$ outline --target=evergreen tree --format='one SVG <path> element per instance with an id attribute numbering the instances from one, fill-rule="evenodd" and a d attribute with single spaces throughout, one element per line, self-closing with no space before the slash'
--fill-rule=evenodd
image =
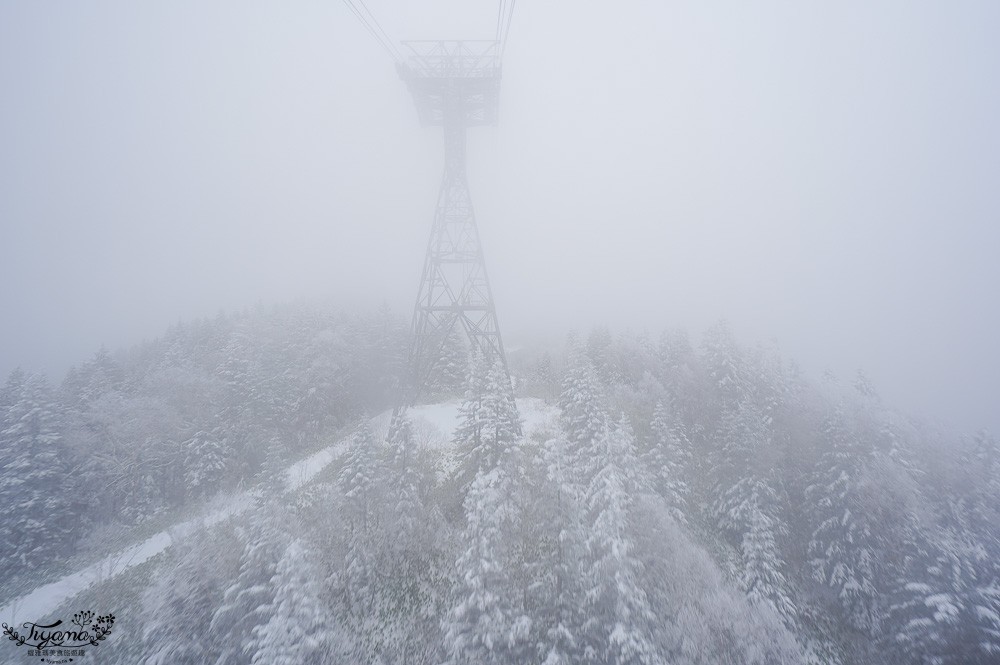
<path id="1" fill-rule="evenodd" d="M 342 491 L 347 502 L 348 513 L 361 529 L 367 530 L 371 521 L 378 519 L 376 508 L 378 504 L 378 495 L 381 490 L 382 474 L 379 461 L 380 444 L 373 433 L 369 421 L 365 420 L 356 434 L 351 438 L 348 451 L 338 477 L 338 485 Z"/>
<path id="2" fill-rule="evenodd" d="M 270 620 L 275 596 L 275 589 L 270 582 L 276 573 L 277 563 L 289 542 L 282 526 L 283 517 L 276 504 L 261 504 L 259 516 L 252 516 L 248 525 L 236 529 L 235 536 L 242 547 L 237 577 L 224 590 L 220 604 L 214 609 L 209 628 L 220 646 L 220 653 L 215 665 L 240 665 L 255 654 L 250 650 L 252 631 Z"/>
<path id="3" fill-rule="evenodd" d="M 71 499 L 73 488 L 67 451 L 62 439 L 58 409 L 46 380 L 41 375 L 27 375 L 15 370 L 4 389 L 8 406 L 0 425 L 0 501 L 4 509 L 0 516 L 0 550 L 5 560 L 14 565 L 15 570 L 33 567 L 69 550 L 76 520 Z"/>
<path id="4" fill-rule="evenodd" d="M 218 491 L 226 475 L 228 462 L 232 457 L 232 451 L 228 450 L 224 440 L 220 440 L 217 435 L 199 429 L 181 445 L 184 450 L 184 474 L 186 489 L 193 496 L 201 496 Z"/>
<path id="5" fill-rule="evenodd" d="M 542 395 L 547 403 L 551 403 L 556 397 L 558 393 L 558 385 L 555 372 L 552 365 L 552 361 L 550 353 L 546 351 L 539 358 L 536 364 L 534 372 L 534 381 L 541 390 Z"/>
<path id="6" fill-rule="evenodd" d="M 583 512 L 584 493 L 573 470 L 576 460 L 571 456 L 569 443 L 561 435 L 547 441 L 543 447 L 542 458 L 545 468 L 545 480 L 540 501 L 543 522 L 548 530 L 548 537 L 544 540 L 549 546 L 541 561 L 547 579 L 537 615 L 541 624 L 538 628 L 543 637 L 541 654 L 546 665 L 565 665 L 576 662 L 582 657 L 579 630 L 584 620 L 583 569 L 586 551 Z"/>
<path id="7" fill-rule="evenodd" d="M 587 489 L 585 501 L 589 527 L 587 540 L 588 566 L 584 574 L 587 618 L 582 628 L 585 660 L 616 665 L 653 663 L 658 661 L 655 647 L 649 640 L 656 619 L 642 585 L 643 565 L 636 557 L 631 533 L 635 526 L 631 522 L 631 511 L 636 497 L 644 492 L 644 483 L 636 455 L 634 437 L 626 419 L 622 417 L 614 428 L 606 427 L 597 447 L 596 471 Z"/>
<path id="8" fill-rule="evenodd" d="M 511 388 L 503 364 L 498 360 L 490 364 L 482 354 L 475 354 L 464 399 L 459 411 L 460 422 L 454 433 L 454 442 L 460 455 L 459 482 L 462 487 L 467 486 L 471 478 L 478 470 L 491 468 L 497 465 L 504 450 L 519 438 L 521 424 Z"/>
<path id="9" fill-rule="evenodd" d="M 151 584 L 144 592 L 142 614 L 145 619 L 143 633 L 144 665 L 202 665 L 216 662 L 224 645 L 214 640 L 193 639 L 192 636 L 204 635 L 205 628 L 210 625 L 215 611 L 220 604 L 225 588 L 237 569 L 240 551 L 231 529 L 216 527 L 192 535 L 174 544 L 167 552 L 167 562 L 158 571 Z M 129 662 L 135 662 L 133 654 L 128 654 Z"/>
<path id="10" fill-rule="evenodd" d="M 402 530 L 404 536 L 414 536 L 423 528 L 424 508 L 420 493 L 421 478 L 417 466 L 417 444 L 412 422 L 405 414 L 394 417 L 390 425 L 388 439 L 388 450 L 391 457 L 388 471 L 389 475 L 388 482 L 390 493 L 388 504 L 397 521 L 397 527 Z"/>
<path id="11" fill-rule="evenodd" d="M 582 463 L 576 470 L 580 475 L 579 482 L 586 483 L 592 472 L 590 457 L 579 453 L 590 448 L 603 436 L 608 415 L 605 396 L 596 372 L 582 345 L 575 338 L 571 338 L 565 377 L 563 383 L 563 391 L 560 397 L 560 423 L 569 443 L 571 454 Z"/>
<path id="12" fill-rule="evenodd" d="M 439 350 L 437 359 L 427 380 L 428 393 L 449 395 L 460 391 L 466 382 L 466 370 L 469 352 L 466 344 L 460 334 L 461 329 L 453 320 L 437 346 Z"/>
<path id="13" fill-rule="evenodd" d="M 652 444 L 645 460 L 652 477 L 653 486 L 670 508 L 671 516 L 683 524 L 687 521 L 685 515 L 689 491 L 686 479 L 692 456 L 690 442 L 671 417 L 663 402 L 658 402 L 655 408 L 651 425 Z"/>
<path id="14" fill-rule="evenodd" d="M 260 487 L 263 493 L 260 501 L 271 501 L 278 497 L 285 492 L 288 486 L 288 481 L 286 469 L 288 465 L 288 450 L 280 436 L 275 435 L 271 437 L 267 447 L 260 476 Z"/>
<path id="15" fill-rule="evenodd" d="M 449 662 L 455 664 L 496 665 L 524 661 L 531 652 L 529 639 L 532 623 L 514 580 L 518 577 L 518 534 L 521 529 L 514 449 L 508 446 L 492 467 L 483 465 L 476 474 L 466 494 L 464 504 L 466 523 L 461 540 L 461 552 L 455 564 L 457 581 L 454 591 L 455 600 L 442 625 Z"/>
<path id="16" fill-rule="evenodd" d="M 454 440 L 463 455 L 462 466 L 466 475 L 472 475 L 463 502 L 466 522 L 456 563 L 457 583 L 454 592 L 455 600 L 442 625 L 452 663 L 502 663 L 526 658 L 531 621 L 527 615 L 523 595 L 517 593 L 515 580 L 522 575 L 523 553 L 519 549 L 521 525 L 518 449 L 520 421 L 504 367 L 498 359 L 484 372 L 487 363 L 480 355 L 474 363 Z"/>
<path id="17" fill-rule="evenodd" d="M 868 525 L 859 520 L 856 491 L 860 466 L 872 458 L 849 425 L 844 411 L 841 407 L 822 424 L 821 438 L 825 450 L 818 460 L 812 481 L 805 491 L 815 527 L 807 547 L 814 579 L 835 589 L 848 618 L 855 627 L 875 631 L 879 623 L 877 607 L 881 593 L 878 588 L 876 565 L 878 552 Z"/>
<path id="18" fill-rule="evenodd" d="M 353 437 L 337 482 L 341 495 L 338 509 L 345 531 L 343 566 L 337 573 L 338 592 L 344 604 L 344 627 L 353 637 L 353 663 L 377 663 L 392 636 L 393 627 L 387 621 L 395 611 L 395 579 L 392 573 L 394 549 L 393 542 L 397 535 L 392 529 L 395 517 L 387 507 L 387 502 L 391 501 L 390 476 L 381 452 L 381 444 L 374 434 L 366 421 Z"/>
<path id="19" fill-rule="evenodd" d="M 788 581 L 782 571 L 785 565 L 780 556 L 774 535 L 781 532 L 781 526 L 763 510 L 759 503 L 759 495 L 755 494 L 747 507 L 750 513 L 748 518 L 749 526 L 742 539 L 741 550 L 744 564 L 741 585 L 753 603 L 767 603 L 783 618 L 790 627 L 794 624 L 797 614 L 796 607 L 791 599 Z"/>
<path id="20" fill-rule="evenodd" d="M 427 509 L 421 493 L 422 475 L 419 465 L 417 444 L 411 421 L 404 415 L 395 417 L 390 426 L 388 441 L 389 463 L 387 471 L 384 529 L 390 536 L 387 540 L 386 564 L 382 574 L 386 589 L 382 631 L 384 647 L 382 658 L 388 663 L 432 662 L 439 647 L 429 638 L 439 630 L 436 614 L 440 600 L 437 587 L 440 575 L 435 569 L 433 539 L 440 525 L 440 517 Z"/>
<path id="21" fill-rule="evenodd" d="M 316 576 L 303 541 L 296 539 L 289 544 L 277 566 L 276 571 L 270 582 L 275 594 L 268 623 L 254 627 L 247 651 L 253 654 L 251 664 L 256 665 L 325 665 L 330 662 L 331 651 L 339 651 L 332 642 L 332 636 L 328 628 L 329 618 L 316 592 Z M 347 655 L 341 651 L 342 658 Z"/>

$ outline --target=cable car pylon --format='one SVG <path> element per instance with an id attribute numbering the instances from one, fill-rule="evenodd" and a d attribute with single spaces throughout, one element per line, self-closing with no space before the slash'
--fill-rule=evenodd
<path id="1" fill-rule="evenodd" d="M 497 359 L 502 363 L 509 385 L 510 375 L 466 176 L 466 130 L 471 127 L 497 124 L 501 74 L 500 40 L 476 41 L 448 41 L 405 41 L 401 43 L 410 54 L 397 64 L 398 73 L 413 95 L 419 118 L 424 126 L 442 126 L 444 141 L 444 171 L 414 310 L 402 397 L 397 400 L 395 415 L 417 403 L 441 356 L 449 331 L 460 324 L 474 349 L 478 349 L 492 365 Z"/>

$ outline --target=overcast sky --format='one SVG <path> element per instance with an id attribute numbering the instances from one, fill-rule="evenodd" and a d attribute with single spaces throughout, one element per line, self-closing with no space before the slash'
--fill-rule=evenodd
<path id="1" fill-rule="evenodd" d="M 863 367 L 888 402 L 967 431 L 986 426 L 1000 432 L 1000 266 L 1000 2 L 693 2 L 523 0 L 517 3 L 505 56 L 499 126 L 469 130 L 469 177 L 502 328 L 508 341 L 539 331 L 556 334 L 602 322 L 617 331 L 683 326 L 695 334 L 724 317 L 744 342 L 776 342 L 813 377 L 828 368 L 847 380 Z M 171 2 L 0 0 L 0 369 L 46 370 L 55 381 L 103 344 L 113 349 L 158 336 L 171 324 L 255 304 L 324 298 L 372 309 L 384 300 L 408 317 L 415 294 L 442 168 L 441 130 L 420 127 L 412 101 L 388 57 L 340 0 Z M 391 39 L 493 38 L 498 3 L 475 0 L 367 0 Z"/>

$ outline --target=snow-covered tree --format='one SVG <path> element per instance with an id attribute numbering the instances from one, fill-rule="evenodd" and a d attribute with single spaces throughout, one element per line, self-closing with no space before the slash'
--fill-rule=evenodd
<path id="1" fill-rule="evenodd" d="M 815 526 L 807 547 L 814 579 L 835 589 L 842 605 L 855 627 L 875 631 L 879 622 L 877 604 L 881 594 L 877 586 L 877 547 L 868 525 L 859 518 L 856 493 L 861 467 L 870 463 L 871 453 L 858 438 L 858 433 L 850 427 L 845 413 L 841 407 L 823 422 L 821 434 L 824 450 L 817 463 L 813 478 L 805 492 Z"/>
<path id="2" fill-rule="evenodd" d="M 741 584 L 751 601 L 756 604 L 767 603 L 790 625 L 794 624 L 797 614 L 797 610 L 792 600 L 788 581 L 784 573 L 785 564 L 779 553 L 775 536 L 783 533 L 782 527 L 759 506 L 760 496 L 755 493 L 749 503 L 743 507 L 750 513 L 747 519 L 749 525 L 741 542 L 741 552 L 743 559 L 743 571 L 741 577 Z"/>
<path id="3" fill-rule="evenodd" d="M 145 658 L 141 662 L 145 665 L 202 665 L 216 662 L 223 645 L 215 640 L 192 639 L 192 636 L 203 635 L 223 597 L 226 586 L 238 568 L 240 549 L 232 530 L 221 527 L 195 533 L 175 544 L 168 551 L 166 564 L 160 568 L 152 583 L 143 593 L 142 614 L 144 621 L 143 638 Z"/>
<path id="4" fill-rule="evenodd" d="M 256 665 L 325 665 L 331 662 L 346 661 L 347 653 L 339 649 L 342 645 L 333 643 L 333 633 L 329 628 L 329 618 L 317 594 L 316 573 L 307 554 L 307 549 L 302 539 L 296 539 L 289 544 L 277 565 L 275 573 L 270 581 L 274 594 L 269 621 L 253 628 L 247 651 L 252 654 L 251 664 Z"/>
<path id="5" fill-rule="evenodd" d="M 663 402 L 659 402 L 656 406 L 650 426 L 652 440 L 650 448 L 645 458 L 654 488 L 670 508 L 671 516 L 682 523 L 686 522 L 685 512 L 687 508 L 688 487 L 686 479 L 692 460 L 691 445 L 683 431 L 678 426 Z"/>
<path id="6" fill-rule="evenodd" d="M 555 371 L 553 367 L 551 355 L 549 352 L 544 352 L 537 361 L 533 373 L 533 379 L 535 383 L 540 389 L 543 397 L 549 403 L 554 400 L 558 393 L 558 383 Z"/>
<path id="7" fill-rule="evenodd" d="M 360 528 L 368 530 L 370 521 L 378 519 L 377 510 L 383 477 L 380 459 L 380 451 L 381 445 L 372 431 L 369 421 L 365 420 L 356 434 L 351 437 L 348 450 L 338 476 L 338 485 L 345 496 L 349 519 L 355 520 Z"/>
<path id="8" fill-rule="evenodd" d="M 584 576 L 587 617 L 581 634 L 585 660 L 617 665 L 654 663 L 658 661 L 655 647 L 649 638 L 656 618 L 642 585 L 643 565 L 635 555 L 631 531 L 637 527 L 631 522 L 631 510 L 636 499 L 646 488 L 635 452 L 634 434 L 624 417 L 613 427 L 606 427 L 596 447 L 595 472 L 586 490 L 585 503 L 588 519 L 587 555 L 588 561 Z"/>
<path id="9" fill-rule="evenodd" d="M 466 522 L 460 541 L 460 553 L 455 564 L 457 583 L 453 593 L 454 601 L 442 624 L 449 661 L 455 665 L 503 664 L 523 661 L 531 652 L 529 640 L 532 622 L 522 596 L 513 580 L 519 575 L 518 537 L 521 527 L 518 497 L 516 451 L 508 446 L 492 466 L 482 465 L 470 485 L 464 503 Z"/>
<path id="10" fill-rule="evenodd" d="M 442 339 L 436 340 L 431 345 L 438 355 L 426 384 L 428 392 L 432 394 L 449 394 L 458 393 L 465 384 L 469 353 L 467 345 L 461 333 L 461 327 L 453 320 L 447 327 L 447 332 L 442 335 Z"/>
<path id="11" fill-rule="evenodd" d="M 0 516 L 0 549 L 4 560 L 16 570 L 35 566 L 52 558 L 53 554 L 67 551 L 76 521 L 71 493 L 74 488 L 68 453 L 61 436 L 58 409 L 46 380 L 41 375 L 27 375 L 14 371 L 4 389 L 7 410 L 0 415 L 0 503 L 4 508 Z"/>
<path id="12" fill-rule="evenodd" d="M 386 475 L 384 530 L 388 533 L 381 572 L 384 599 L 380 611 L 381 659 L 387 663 L 431 662 L 436 656 L 439 647 L 431 637 L 439 631 L 438 610 L 441 602 L 439 590 L 442 574 L 436 569 L 434 536 L 439 532 L 441 519 L 438 513 L 428 510 L 422 495 L 423 471 L 420 467 L 419 449 L 412 423 L 405 414 L 394 418 L 390 425 L 387 448 L 389 457 Z"/>
<path id="13" fill-rule="evenodd" d="M 592 363 L 583 346 L 575 338 L 571 338 L 565 376 L 563 382 L 563 391 L 559 399 L 560 415 L 560 424 L 569 444 L 572 453 L 582 464 L 576 469 L 580 476 L 580 481 L 585 483 L 592 473 L 591 465 L 586 456 L 579 456 L 579 452 L 590 448 L 603 436 L 608 415 L 606 400 L 602 386 Z"/>
<path id="14" fill-rule="evenodd" d="M 250 647 L 253 629 L 270 621 L 276 591 L 271 582 L 278 562 L 289 541 L 282 524 L 288 516 L 283 515 L 278 505 L 273 502 L 261 505 L 247 523 L 236 528 L 234 534 L 241 547 L 238 572 L 234 580 L 224 589 L 220 603 L 214 609 L 209 627 L 221 649 L 215 665 L 240 665 L 255 656 Z"/>
<path id="15" fill-rule="evenodd" d="M 218 491 L 226 474 L 229 461 L 233 456 L 224 440 L 215 433 L 199 430 L 181 444 L 184 450 L 184 476 L 187 491 L 193 496 L 200 496 Z"/>
<path id="16" fill-rule="evenodd" d="M 269 501 L 281 495 L 287 488 L 287 482 L 286 469 L 288 465 L 288 449 L 281 437 L 277 435 L 273 435 L 267 445 L 260 475 L 259 487 L 262 493 L 262 501 Z"/>
<path id="17" fill-rule="evenodd" d="M 420 490 L 421 475 L 418 469 L 418 447 L 412 421 L 405 414 L 394 417 L 390 425 L 387 445 L 390 459 L 387 471 L 387 483 L 389 490 L 388 505 L 397 521 L 397 527 L 402 530 L 404 536 L 413 536 L 423 528 L 424 508 Z"/>
<path id="18" fill-rule="evenodd" d="M 487 357 L 477 353 L 473 359 L 468 385 L 459 413 L 459 424 L 455 431 L 453 439 L 460 456 L 459 481 L 464 488 L 478 470 L 491 468 L 497 465 L 506 448 L 519 439 L 521 425 L 513 395 L 503 364 L 498 360 L 489 365 Z"/>
<path id="19" fill-rule="evenodd" d="M 546 470 L 539 503 L 545 536 L 543 541 L 545 545 L 539 567 L 544 572 L 540 584 L 542 590 L 537 613 L 538 631 L 541 635 L 541 656 L 547 665 L 562 665 L 577 662 L 582 656 L 581 641 L 579 632 L 584 621 L 584 597 L 583 574 L 586 553 L 584 523 L 584 489 L 580 485 L 574 470 L 577 460 L 572 456 L 569 444 L 563 436 L 555 436 L 544 443 L 542 450 L 542 461 Z"/>
<path id="20" fill-rule="evenodd" d="M 382 529 L 385 474 L 379 454 L 380 443 L 374 435 L 368 421 L 364 421 L 359 431 L 351 438 L 350 445 L 338 477 L 338 485 L 343 497 L 339 511 L 348 529 L 343 575 L 345 582 L 344 588 L 348 611 L 355 617 L 362 618 L 375 603 L 379 593 L 379 561 L 388 535 Z"/>

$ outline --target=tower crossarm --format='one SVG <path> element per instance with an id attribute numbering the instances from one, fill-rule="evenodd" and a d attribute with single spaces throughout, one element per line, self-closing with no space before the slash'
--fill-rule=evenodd
<path id="1" fill-rule="evenodd" d="M 501 67 L 499 53 L 499 42 L 476 40 L 439 40 L 435 41 L 403 41 L 403 45 L 411 54 L 397 68 L 400 76 L 406 83 L 414 98 L 421 123 L 427 126 L 462 126 L 495 125 L 497 121 Z"/>

